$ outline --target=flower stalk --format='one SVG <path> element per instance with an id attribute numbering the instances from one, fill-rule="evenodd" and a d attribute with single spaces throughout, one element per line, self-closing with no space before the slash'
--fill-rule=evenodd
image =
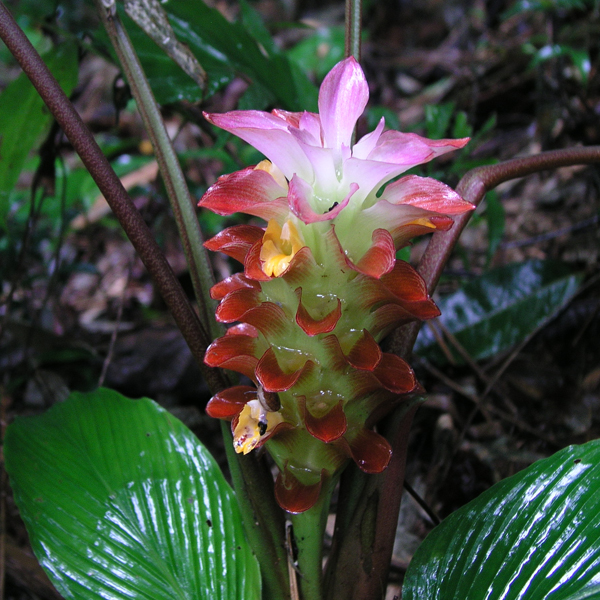
<path id="1" fill-rule="evenodd" d="M 354 57 L 357 62 L 360 61 L 361 55 L 362 12 L 362 0 L 345 0 L 345 57 Z"/>

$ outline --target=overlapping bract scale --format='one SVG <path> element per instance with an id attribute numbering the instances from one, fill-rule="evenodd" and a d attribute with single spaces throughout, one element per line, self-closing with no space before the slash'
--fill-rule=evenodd
<path id="1" fill-rule="evenodd" d="M 239 385 L 214 395 L 206 410 L 213 417 L 232 420 L 235 450 L 246 452 L 264 444 L 280 470 L 275 483 L 275 496 L 282 507 L 290 512 L 302 512 L 315 504 L 324 481 L 334 476 L 351 458 L 364 472 L 377 473 L 386 468 L 392 452 L 388 442 L 371 428 L 374 420 L 419 387 L 412 370 L 402 358 L 383 352 L 378 343 L 394 328 L 407 322 L 435 317 L 440 313 L 429 297 L 423 280 L 408 263 L 396 260 L 396 251 L 416 235 L 450 228 L 453 216 L 473 208 L 445 184 L 426 178 L 406 176 L 381 189 L 384 184 L 411 167 L 462 146 L 469 140 L 428 140 L 417 135 L 384 130 L 383 119 L 375 130 L 351 146 L 352 131 L 368 100 L 368 87 L 360 66 L 351 57 L 335 66 L 322 84 L 319 99 L 320 114 L 248 111 L 206 115 L 210 122 L 246 140 L 266 155 L 269 160 L 221 178 L 206 192 L 199 205 L 225 216 L 240 211 L 267 221 L 267 227 L 240 224 L 226 229 L 204 244 L 211 250 L 220 251 L 242 264 L 243 270 L 214 285 L 210 295 L 220 302 L 216 314 L 218 321 L 232 325 L 225 336 L 212 342 L 204 358 L 208 365 L 238 371 L 253 385 Z"/>

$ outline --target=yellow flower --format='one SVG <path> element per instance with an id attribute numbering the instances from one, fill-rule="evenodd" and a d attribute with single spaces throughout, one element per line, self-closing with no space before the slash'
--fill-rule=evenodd
<path id="1" fill-rule="evenodd" d="M 237 453 L 249 454 L 262 440 L 268 436 L 275 426 L 282 422 L 283 418 L 281 414 L 277 412 L 266 410 L 259 399 L 248 401 L 239 415 L 237 425 L 234 431 L 234 448 Z"/>
<path id="2" fill-rule="evenodd" d="M 263 241 L 260 253 L 260 258 L 262 265 L 262 270 L 268 275 L 272 277 L 278 277 L 286 270 L 295 254 L 305 245 L 301 236 L 292 221 L 287 220 L 282 227 L 274 220 L 270 219 L 266 231 L 263 237 Z"/>

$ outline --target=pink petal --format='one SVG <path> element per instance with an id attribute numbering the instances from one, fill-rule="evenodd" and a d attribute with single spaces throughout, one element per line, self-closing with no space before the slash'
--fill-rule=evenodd
<path id="1" fill-rule="evenodd" d="M 225 419 L 229 420 L 241 412 L 246 403 L 256 397 L 256 388 L 249 386 L 235 386 L 219 392 L 213 396 L 206 406 L 206 411 L 208 415 L 214 418 Z"/>
<path id="2" fill-rule="evenodd" d="M 289 126 L 287 121 L 269 113 L 258 111 L 232 111 L 224 114 L 212 113 L 204 113 L 205 118 L 213 124 L 239 137 L 264 154 L 269 160 L 280 168 L 289 180 L 296 173 L 308 179 L 311 177 L 312 167 L 298 143 L 288 130 Z"/>
<path id="3" fill-rule="evenodd" d="M 389 130 L 382 134 L 376 146 L 366 158 L 372 160 L 414 166 L 431 160 L 447 152 L 464 147 L 468 142 L 470 138 L 458 139 L 431 140 L 412 133 L 405 133 Z"/>
<path id="4" fill-rule="evenodd" d="M 337 306 L 320 319 L 314 319 L 309 313 L 302 303 L 302 289 L 298 288 L 296 291 L 299 301 L 296 317 L 296 322 L 308 336 L 314 336 L 318 334 L 331 332 L 335 327 L 341 316 L 342 309 L 340 298 L 337 299 Z"/>
<path id="5" fill-rule="evenodd" d="M 271 114 L 285 121 L 289 125 L 296 129 L 299 128 L 300 122 L 301 117 L 303 113 L 301 112 L 293 112 L 287 111 L 283 109 L 272 109 Z"/>
<path id="6" fill-rule="evenodd" d="M 362 137 L 352 148 L 352 157 L 359 159 L 365 159 L 375 147 L 383 131 L 385 124 L 385 120 L 383 116 L 374 131 Z"/>
<path id="7" fill-rule="evenodd" d="M 314 145 L 323 146 L 321 120 L 319 114 L 306 111 L 304 111 L 300 118 L 299 129 L 308 133 L 314 141 Z"/>
<path id="8" fill-rule="evenodd" d="M 339 203 L 335 203 L 330 207 L 326 207 L 323 214 L 316 213 L 311 206 L 310 201 L 313 197 L 313 188 L 305 181 L 295 175 L 290 182 L 288 198 L 291 211 L 306 224 L 330 220 L 336 217 L 348 204 L 351 197 L 359 187 L 355 184 L 351 184 L 349 194 Z"/>
<path id="9" fill-rule="evenodd" d="M 397 176 L 413 166 L 412 163 L 404 164 L 398 164 L 391 162 L 384 162 L 373 160 L 361 159 L 353 157 L 344 161 L 343 170 L 343 178 L 341 184 L 342 187 L 354 182 L 358 183 L 360 187 L 360 191 L 356 196 L 355 202 L 361 202 L 372 192 L 377 190 L 386 182 L 392 178 Z"/>
<path id="10" fill-rule="evenodd" d="M 374 229 L 372 236 L 373 244 L 362 257 L 353 267 L 361 273 L 378 278 L 392 270 L 396 261 L 396 251 L 393 238 L 386 229 Z"/>
<path id="11" fill-rule="evenodd" d="M 296 514 L 304 512 L 313 506 L 318 500 L 321 488 L 321 479 L 315 484 L 311 486 L 307 486 L 301 483 L 286 469 L 278 474 L 275 484 L 275 497 L 279 505 L 289 513 Z"/>
<path id="12" fill-rule="evenodd" d="M 422 208 L 408 204 L 391 204 L 385 200 L 380 199 L 377 203 L 362 212 L 365 226 L 386 228 L 392 236 L 396 248 L 403 247 L 414 237 L 428 233 L 432 233 L 438 229 L 445 230 L 452 226 L 453 222 L 451 217 L 436 214 Z"/>
<path id="13" fill-rule="evenodd" d="M 289 211 L 286 196 L 288 191 L 283 189 L 268 172 L 253 167 L 249 167 L 240 171 L 219 177 L 216 183 L 209 188 L 199 202 L 199 206 L 206 208 L 220 215 L 230 215 L 237 212 L 241 212 L 260 217 L 266 220 L 285 218 Z"/>
<path id="14" fill-rule="evenodd" d="M 339 438 L 346 432 L 347 424 L 341 400 L 325 414 L 319 417 L 312 415 L 306 406 L 305 400 L 299 398 L 297 402 L 303 407 L 305 424 L 308 431 L 312 436 L 326 443 L 329 443 Z"/>
<path id="15" fill-rule="evenodd" d="M 349 147 L 354 128 L 359 117 L 363 112 L 368 101 L 369 95 L 368 85 L 363 72 L 360 66 L 353 57 L 349 57 L 335 66 L 324 79 L 319 92 L 319 111 L 324 138 L 324 146 L 330 148 L 341 148 L 343 144 Z"/>
<path id="16" fill-rule="evenodd" d="M 211 251 L 219 251 L 237 260 L 243 264 L 247 254 L 253 245 L 258 241 L 262 240 L 264 234 L 264 230 L 256 226 L 244 225 L 236 225 L 228 228 L 220 232 L 208 241 L 204 242 L 204 246 Z"/>
<path id="17" fill-rule="evenodd" d="M 302 136 L 302 132 L 294 130 L 293 133 L 298 139 L 301 146 L 312 166 L 314 175 L 313 179 L 307 181 L 314 182 L 315 191 L 322 197 L 333 197 L 339 195 L 338 189 L 341 187 L 336 173 L 336 151 L 332 149 L 313 145 L 300 138 L 311 138 L 308 134 Z"/>
<path id="18" fill-rule="evenodd" d="M 387 186 L 380 198 L 394 205 L 406 204 L 424 209 L 429 211 L 441 213 L 447 215 L 461 214 L 475 208 L 472 204 L 466 201 L 448 186 L 434 179 L 430 178 L 409 175 Z"/>

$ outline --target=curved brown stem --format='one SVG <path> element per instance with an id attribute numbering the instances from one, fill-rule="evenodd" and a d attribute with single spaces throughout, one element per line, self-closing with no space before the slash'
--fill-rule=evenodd
<path id="1" fill-rule="evenodd" d="M 465 199 L 478 207 L 485 194 L 503 182 L 523 177 L 537 172 L 575 165 L 600 163 L 600 146 L 590 146 L 544 152 L 534 156 L 514 159 L 494 165 L 478 167 L 466 173 L 457 186 L 457 192 Z M 426 282 L 429 295 L 434 292 L 442 272 L 463 230 L 471 217 L 472 213 L 468 213 L 455 218 L 454 226 L 448 231 L 435 233 L 421 259 L 417 269 Z M 397 354 L 405 358 L 410 357 L 421 323 L 415 322 L 395 330 L 386 342 L 387 351 Z"/>

